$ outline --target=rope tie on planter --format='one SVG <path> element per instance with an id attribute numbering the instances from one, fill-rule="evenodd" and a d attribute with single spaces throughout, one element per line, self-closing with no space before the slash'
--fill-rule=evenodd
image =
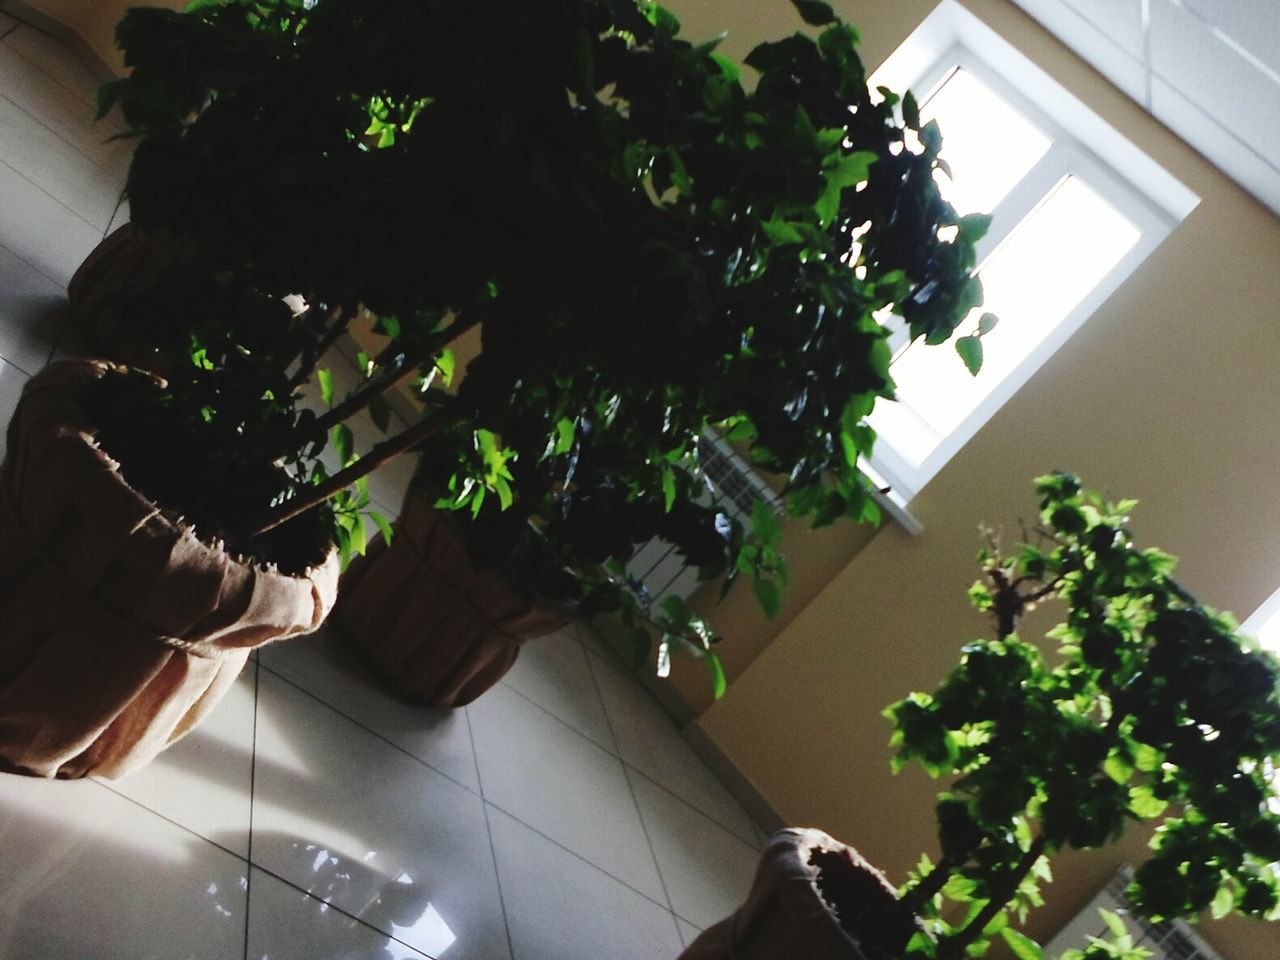
<path id="1" fill-rule="evenodd" d="M 226 651 L 210 649 L 199 641 L 193 641 L 158 634 L 147 630 L 115 610 L 103 604 L 99 598 L 63 570 L 61 566 L 51 559 L 25 523 L 18 510 L 8 483 L 0 480 L 0 508 L 18 533 L 25 546 L 44 567 L 61 578 L 78 598 L 90 606 L 113 625 L 140 642 L 167 646 L 179 652 L 211 660 L 224 656 Z"/>

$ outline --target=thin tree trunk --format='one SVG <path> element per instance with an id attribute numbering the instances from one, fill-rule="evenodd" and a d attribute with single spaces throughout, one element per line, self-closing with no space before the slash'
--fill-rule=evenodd
<path id="1" fill-rule="evenodd" d="M 397 435 L 375 446 L 368 454 L 327 480 L 272 508 L 254 520 L 251 526 L 253 537 L 259 536 L 331 498 L 355 482 L 434 435 L 456 424 L 462 418 L 458 412 L 444 408 Z"/>
<path id="2" fill-rule="evenodd" d="M 356 311 L 340 308 L 341 312 L 313 350 L 310 356 L 306 357 L 299 369 L 290 380 L 290 386 L 296 387 L 307 381 L 324 355 L 342 335 L 346 331 L 355 315 Z"/>
<path id="3" fill-rule="evenodd" d="M 925 904 L 941 891 L 950 877 L 953 866 L 944 855 L 932 870 L 904 895 L 902 902 L 913 913 L 918 915 Z"/>
<path id="4" fill-rule="evenodd" d="M 375 397 L 389 391 L 414 373 L 420 365 L 435 356 L 478 323 L 478 319 L 455 322 L 449 327 L 440 338 L 412 358 L 406 359 L 402 367 L 394 373 L 388 374 L 356 390 L 347 398 L 316 419 L 303 438 L 304 443 L 323 436 L 336 424 L 345 421 L 369 405 Z"/>
<path id="5" fill-rule="evenodd" d="M 1044 851 L 1046 842 L 1042 834 L 1035 839 L 1019 863 L 1012 878 L 1000 896 L 994 896 L 971 922 L 959 932 L 943 940 L 939 945 L 937 960 L 958 960 L 963 957 L 968 946 L 978 939 L 984 929 L 1015 895 L 1022 881 L 1030 872 Z"/>

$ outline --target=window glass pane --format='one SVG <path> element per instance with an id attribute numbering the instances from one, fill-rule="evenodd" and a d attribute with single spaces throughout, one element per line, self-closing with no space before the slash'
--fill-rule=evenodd
<path id="1" fill-rule="evenodd" d="M 921 121 L 937 120 L 944 141 L 940 157 L 951 167 L 951 179 L 940 171 L 935 174 L 941 193 L 962 213 L 990 213 L 999 202 L 1049 149 L 1051 141 L 1015 110 L 966 70 L 958 68 L 921 108 Z"/>
<path id="2" fill-rule="evenodd" d="M 998 326 L 983 338 L 984 362 L 978 377 L 972 377 L 951 345 L 929 346 L 917 340 L 896 359 L 892 368 L 900 403 L 879 404 L 869 421 L 908 461 L 918 466 L 946 435 L 955 429 L 1085 297 L 1138 241 L 1141 232 L 1078 178 L 1069 177 L 1008 237 L 980 272 L 987 301 L 961 324 L 955 336 L 973 334 L 981 315 L 989 311 L 999 316 Z"/>

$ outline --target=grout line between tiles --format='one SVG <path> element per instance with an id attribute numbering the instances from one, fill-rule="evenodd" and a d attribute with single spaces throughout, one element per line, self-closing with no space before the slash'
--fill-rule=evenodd
<path id="1" fill-rule="evenodd" d="M 188 834 L 200 842 L 205 843 L 229 855 L 247 866 L 249 862 L 245 855 L 232 850 L 224 845 L 206 837 L 191 828 L 152 808 L 143 802 L 118 790 L 108 781 L 90 778 L 94 782 L 118 797 Z"/>
<path id="2" fill-rule="evenodd" d="M 615 746 L 611 747 L 600 743 L 596 740 L 584 733 L 571 723 L 567 721 L 504 680 L 500 680 L 499 684 L 512 693 L 518 696 L 536 708 L 562 725 L 567 727 L 579 736 L 618 759 L 623 759 L 619 750 L 616 746 L 616 741 L 610 729 L 610 739 L 615 741 Z M 605 715 L 607 724 L 608 719 L 606 710 Z"/>
<path id="3" fill-rule="evenodd" d="M 261 667 L 255 657 L 253 666 L 254 670 L 254 701 L 250 759 L 249 810 L 246 859 L 250 868 L 246 870 L 245 905 L 244 960 L 249 960 L 250 913 L 251 907 L 253 828 L 256 775 L 256 749 L 259 685 Z"/>
<path id="4" fill-rule="evenodd" d="M 15 19 L 13 25 L 8 29 L 0 33 L 0 41 L 2 41 L 17 30 L 22 24 L 22 22 Z"/>
<path id="5" fill-rule="evenodd" d="M 537 828 L 502 806 L 492 801 L 484 801 L 495 810 L 499 811 L 544 840 L 634 893 L 653 904 L 671 912 L 671 907 L 632 885 L 576 851 Z"/>
<path id="6" fill-rule="evenodd" d="M 502 913 L 509 955 L 514 958 L 514 943 L 512 938 L 502 885 L 501 873 L 499 869 L 489 812 L 489 806 L 484 799 L 483 786 L 478 761 L 478 755 L 469 711 L 464 706 L 463 710 L 472 750 L 472 755 L 476 768 L 477 782 L 480 788 L 481 805 L 486 827 L 486 834 L 489 843 L 495 879 L 498 890 L 500 909 Z"/>
<path id="7" fill-rule="evenodd" d="M 260 669 L 265 670 L 283 682 L 309 697 L 345 719 L 360 729 L 373 736 L 402 754 L 424 766 L 475 796 L 482 796 L 476 789 L 460 781 L 390 740 L 377 731 L 345 713 L 337 707 L 274 669 L 267 664 L 260 664 Z"/>
<path id="8" fill-rule="evenodd" d="M 666 907 L 674 915 L 674 908 L 664 875 L 656 853 L 646 820 L 628 770 L 628 764 L 619 758 L 630 795 L 648 847 L 666 902 Z M 597 696 L 604 706 L 604 696 L 595 670 L 588 655 L 588 668 Z M 616 743 L 618 739 L 613 729 L 613 722 L 605 705 L 605 720 L 610 736 Z"/>
<path id="9" fill-rule="evenodd" d="M 105 227 L 103 233 L 103 240 L 111 233 L 116 217 L 120 211 L 125 198 L 127 187 L 122 186 L 111 214 Z"/>
<path id="10" fill-rule="evenodd" d="M 39 116 L 30 112 L 20 103 L 7 96 L 0 94 L 2 98 L 20 112 L 29 117 L 51 135 L 60 140 L 90 163 L 108 173 L 116 173 L 109 164 L 88 152 L 81 146 L 53 127 L 51 127 Z M 100 143 L 104 145 L 123 134 L 122 130 L 115 133 L 109 133 Z M 24 57 L 20 52 L 10 47 L 14 54 L 29 62 L 29 58 Z M 97 120 L 91 122 L 90 127 L 97 123 Z"/>
<path id="11" fill-rule="evenodd" d="M 342 710 L 265 664 L 260 664 L 259 669 L 267 671 L 278 679 L 302 693 L 412 760 L 445 778 L 518 822 L 544 839 L 653 903 L 675 914 L 659 868 L 658 873 L 668 900 L 665 904 L 633 886 L 629 883 L 535 827 L 513 812 L 498 804 L 484 799 L 482 782 L 469 711 L 465 715 L 472 744 L 473 762 L 476 766 L 477 783 L 481 785 L 479 791 L 441 771 L 426 761 L 389 740 L 378 732 L 346 714 Z M 670 789 L 661 785 L 617 755 L 611 754 L 624 768 L 624 777 L 629 769 L 666 792 L 738 842 L 757 852 L 758 850 L 731 830 L 723 825 Z M 548 714 L 598 749 L 608 751 L 573 727 L 553 714 Z M 641 813 L 640 818 L 652 856 L 653 848 Z M 612 723 L 606 711 L 606 720 L 612 737 Z M 628 786 L 639 809 L 629 777 Z M 594 670 L 591 677 L 595 683 Z"/>
<path id="12" fill-rule="evenodd" d="M 323 904 L 330 909 L 354 921 L 362 926 L 391 941 L 399 944 L 430 960 L 440 960 L 372 924 L 329 900 L 315 894 L 292 881 L 259 864 L 250 864 L 251 868 L 259 871 L 311 899 Z"/>
<path id="13" fill-rule="evenodd" d="M 52 276 L 5 244 L 0 243 L 0 249 L 14 258 L 39 275 L 53 284 L 55 288 L 61 292 L 65 292 L 65 286 L 60 279 Z M 11 365 L 15 365 L 12 360 L 5 358 Z"/>
<path id="14" fill-rule="evenodd" d="M 12 53 L 26 61 L 35 69 L 71 95 L 88 109 L 92 110 L 94 105 L 91 101 L 87 101 L 82 97 L 80 92 L 70 86 L 54 73 L 50 72 L 37 60 L 27 55 L 20 49 L 10 44 L 9 48 Z M 12 30 L 0 37 L 1 40 L 23 27 L 43 36 L 64 47 L 71 55 L 75 62 L 92 75 L 92 71 L 64 40 L 28 23 L 19 21 L 18 25 Z"/>
<path id="15" fill-rule="evenodd" d="M 625 764 L 623 764 L 623 771 L 634 806 L 662 888 L 667 908 L 674 915 L 674 906 L 659 859 L 656 852 L 645 816 L 632 782 L 630 772 Z"/>
<path id="16" fill-rule="evenodd" d="M 636 767 L 624 763 L 625 767 L 647 781 L 653 786 L 665 792 L 724 833 L 758 854 L 761 850 L 751 842 L 744 839 L 733 830 L 725 826 L 699 808 L 690 803 L 678 794 Z"/>

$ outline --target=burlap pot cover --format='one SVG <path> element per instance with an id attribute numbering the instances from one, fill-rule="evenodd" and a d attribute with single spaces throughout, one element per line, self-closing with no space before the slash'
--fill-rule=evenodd
<path id="1" fill-rule="evenodd" d="M 137 323 L 131 323 L 127 305 L 154 283 L 160 272 L 146 243 L 131 223 L 125 223 L 110 234 L 95 247 L 77 269 L 67 287 L 74 325 L 92 355 L 154 370 L 155 353 L 137 339 Z"/>
<path id="2" fill-rule="evenodd" d="M 831 852 L 839 856 L 841 877 L 848 899 L 857 899 L 861 916 L 852 917 L 854 924 L 902 924 L 901 912 L 893 910 L 897 894 L 881 873 L 854 850 L 816 829 L 789 828 L 777 833 L 762 853 L 747 901 L 732 915 L 702 932 L 680 956 L 680 960 L 867 960 L 868 955 L 846 931 L 827 906 L 815 883 L 817 869 L 808 862 L 814 850 Z"/>
<path id="3" fill-rule="evenodd" d="M 495 684 L 512 667 L 523 641 L 553 632 L 569 621 L 568 613 L 523 597 L 492 571 L 477 571 L 450 517 L 420 497 L 410 495 L 389 546 L 379 539 L 349 567 L 343 578 L 336 616 L 346 637 L 400 695 L 425 705 L 454 707 L 467 704 Z"/>
<path id="4" fill-rule="evenodd" d="M 338 567 L 335 554 L 302 576 L 287 576 L 235 558 L 200 541 L 190 528 L 172 521 L 125 483 L 113 461 L 94 445 L 78 397 L 90 382 L 109 373 L 108 363 L 69 360 L 49 367 L 28 382 L 9 428 L 7 457 L 0 471 L 0 756 L 19 769 L 44 777 L 119 776 L 139 766 L 196 726 L 234 681 L 254 646 L 317 629 L 335 601 Z"/>

